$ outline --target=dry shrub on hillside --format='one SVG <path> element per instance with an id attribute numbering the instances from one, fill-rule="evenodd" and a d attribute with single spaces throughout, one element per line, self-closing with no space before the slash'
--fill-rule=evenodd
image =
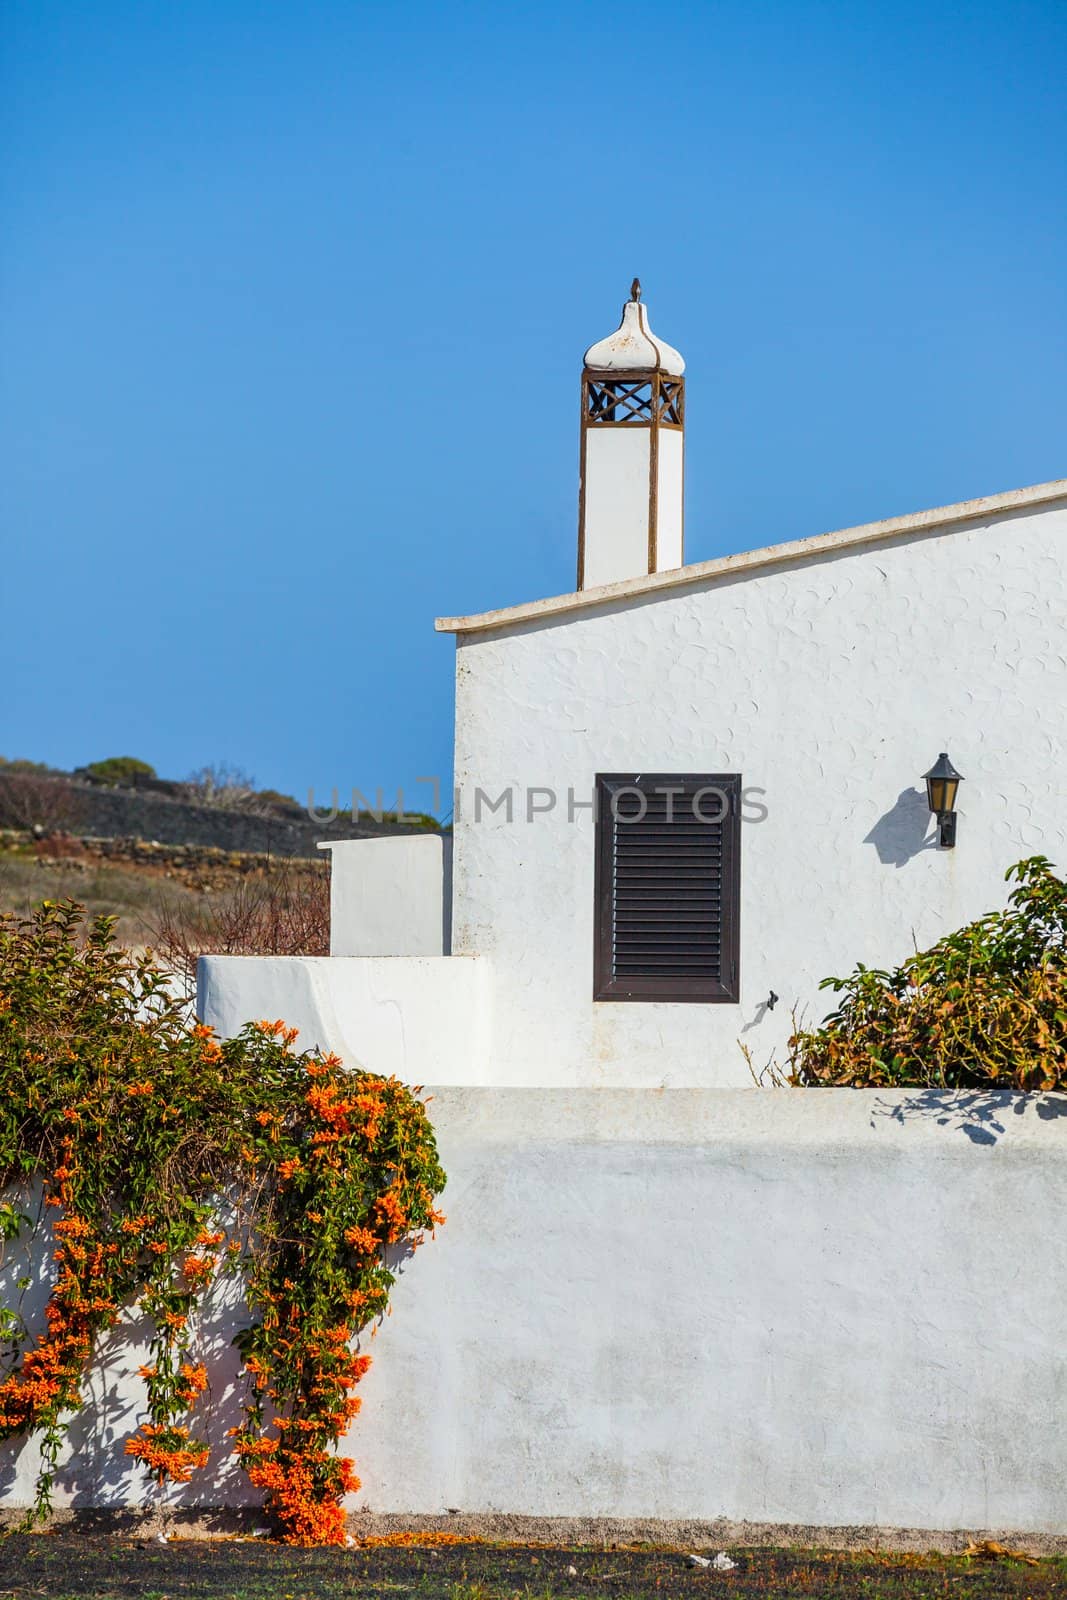
<path id="1" fill-rule="evenodd" d="M 192 983 L 200 954 L 317 956 L 329 954 L 329 878 L 327 864 L 283 859 L 274 860 L 264 872 L 246 875 L 231 886 L 192 905 L 162 901 L 154 924 L 151 943 L 166 964 Z"/>
<path id="2" fill-rule="evenodd" d="M 68 833 L 43 833 L 33 841 L 33 855 L 38 862 L 67 861 L 82 862 L 87 859 L 88 853 L 83 839 Z"/>
<path id="3" fill-rule="evenodd" d="M 79 820 L 81 812 L 81 799 L 73 784 L 61 777 L 45 776 L 29 772 L 1 771 L 0 776 L 0 827 L 34 832 L 38 837 L 69 832 Z"/>
<path id="4" fill-rule="evenodd" d="M 224 809 L 257 813 L 270 808 L 265 806 L 256 788 L 255 780 L 241 769 L 226 763 L 214 763 L 200 768 L 186 780 L 185 789 L 189 798 L 198 804 Z"/>

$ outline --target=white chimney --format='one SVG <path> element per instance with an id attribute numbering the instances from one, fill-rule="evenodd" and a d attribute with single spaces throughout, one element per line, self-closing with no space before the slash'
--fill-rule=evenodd
<path id="1" fill-rule="evenodd" d="M 683 566 L 684 360 L 678 352 L 651 333 L 638 279 L 634 279 L 618 330 L 586 351 L 582 379 L 581 450 L 579 510 L 578 590 Z"/>

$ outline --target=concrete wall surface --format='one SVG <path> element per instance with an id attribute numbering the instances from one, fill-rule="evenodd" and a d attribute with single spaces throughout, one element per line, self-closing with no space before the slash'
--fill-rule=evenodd
<path id="1" fill-rule="evenodd" d="M 364 1485 L 358 1501 L 376 1512 L 502 1511 L 532 1515 L 694 1517 L 802 1524 L 1067 1531 L 1067 1347 L 1061 1334 L 1067 1294 L 1067 1097 L 955 1096 L 839 1090 L 604 1091 L 441 1089 L 431 1107 L 449 1180 L 444 1230 L 405 1267 L 362 1390 L 365 1404 L 350 1441 Z"/>
<path id="2" fill-rule="evenodd" d="M 337 1051 L 347 1065 L 397 1077 L 408 1083 L 488 1081 L 492 1006 L 487 962 L 480 957 L 266 957 L 204 956 L 197 966 L 197 1013 L 223 1037 L 233 1037 L 247 1021 L 279 1018 L 299 1030 L 298 1047 Z"/>
<path id="3" fill-rule="evenodd" d="M 365 1485 L 351 1506 L 414 1516 L 458 1511 L 539 1516 L 725 1519 L 807 1525 L 998 1529 L 1067 1534 L 1067 1234 L 1067 1098 L 828 1090 L 546 1090 L 442 1088 L 430 1105 L 448 1178 L 445 1227 L 401 1267 L 390 1316 L 364 1344 L 375 1360 L 361 1387 L 364 1404 L 347 1443 Z M 147 1331 L 128 1324 L 102 1347 L 57 1485 L 58 1502 L 111 1507 L 143 1500 L 145 1486 L 121 1446 L 139 1418 Z M 213 1300 L 201 1336 L 212 1389 L 204 1413 L 215 1449 L 211 1464 L 175 1503 L 241 1504 L 250 1490 L 233 1465 L 224 1431 L 238 1420 L 242 1394 L 231 1338 L 247 1317 L 229 1284 Z M 10 1443 L 0 1449 L 0 1506 L 25 1505 L 31 1497 L 36 1450 Z M 26 1315 L 40 1323 L 42 1265 Z M 1 1276 L 24 1272 L 19 1246 L 5 1259 Z"/>

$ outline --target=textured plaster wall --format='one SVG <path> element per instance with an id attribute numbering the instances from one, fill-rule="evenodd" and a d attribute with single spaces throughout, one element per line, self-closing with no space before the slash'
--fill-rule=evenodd
<path id="1" fill-rule="evenodd" d="M 762 1061 L 785 1044 L 794 1006 L 815 1020 L 829 1008 L 818 981 L 855 965 L 889 963 L 1005 900 L 1004 869 L 1039 850 L 1066 865 L 1067 789 L 1062 776 L 1067 699 L 1066 510 L 1061 505 L 849 550 L 460 640 L 457 661 L 456 777 L 462 796 L 455 837 L 453 949 L 490 958 L 494 994 L 493 1077 L 510 1084 L 739 1085 L 750 1082 L 739 1039 Z M 593 1003 L 593 822 L 588 809 L 567 820 L 567 788 L 589 800 L 597 771 L 733 771 L 764 792 L 767 820 L 742 827 L 741 1003 L 735 1006 Z M 956 851 L 937 851 L 920 777 L 943 749 L 964 773 Z M 514 820 L 472 806 L 476 786 L 492 795 L 515 788 Z M 525 821 L 528 787 L 550 787 L 560 798 L 554 812 Z M 782 999 L 772 1012 L 764 1004 L 772 987 Z"/>

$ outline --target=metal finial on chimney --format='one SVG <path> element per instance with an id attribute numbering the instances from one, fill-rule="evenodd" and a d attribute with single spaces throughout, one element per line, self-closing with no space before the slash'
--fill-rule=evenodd
<path id="1" fill-rule="evenodd" d="M 639 278 L 635 277 L 631 283 L 630 298 L 632 302 L 639 302 L 641 298 L 641 284 Z"/>

